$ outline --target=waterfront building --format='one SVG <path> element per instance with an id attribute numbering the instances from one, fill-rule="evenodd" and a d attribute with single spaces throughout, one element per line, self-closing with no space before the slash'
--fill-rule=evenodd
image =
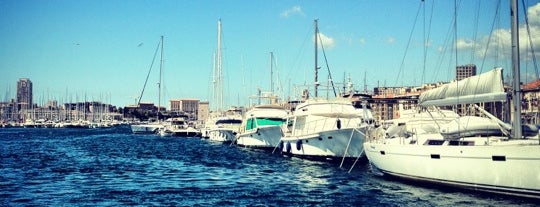
<path id="1" fill-rule="evenodd" d="M 470 64 L 466 65 L 458 66 L 456 68 L 456 79 L 457 81 L 476 75 L 476 65 L 474 64 Z"/>
<path id="2" fill-rule="evenodd" d="M 200 101 L 197 99 L 176 99 L 174 100 L 170 100 L 171 113 L 172 112 L 183 112 L 188 115 L 189 118 L 193 120 L 197 119 L 199 111 L 198 110 Z"/>
<path id="3" fill-rule="evenodd" d="M 33 86 L 31 81 L 27 78 L 20 78 L 18 82 L 17 83 L 17 103 L 18 111 L 25 110 L 32 108 L 33 100 Z"/>
<path id="4" fill-rule="evenodd" d="M 197 119 L 198 120 L 203 124 L 205 124 L 201 122 L 203 122 L 208 119 L 209 113 L 209 102 L 207 101 L 203 101 L 199 102 L 198 110 L 198 114 Z"/>
<path id="5" fill-rule="evenodd" d="M 522 103 L 522 113 L 524 122 L 531 124 L 535 124 L 540 123 L 540 79 L 532 82 L 522 85 L 523 98 Z"/>

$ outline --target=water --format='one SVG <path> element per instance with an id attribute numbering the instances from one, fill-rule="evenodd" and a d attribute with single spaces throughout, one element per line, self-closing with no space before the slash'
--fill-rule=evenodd
<path id="1" fill-rule="evenodd" d="M 153 206 L 427 206 L 533 206 L 535 201 L 462 191 L 421 186 L 388 179 L 373 172 L 367 162 L 360 163 L 349 173 L 349 165 L 343 168 L 336 164 L 292 158 L 264 151 L 253 150 L 192 138 L 165 138 L 149 135 L 134 135 L 125 127 L 106 129 L 0 129 L 0 206 L 128 206 L 132 205 Z"/>

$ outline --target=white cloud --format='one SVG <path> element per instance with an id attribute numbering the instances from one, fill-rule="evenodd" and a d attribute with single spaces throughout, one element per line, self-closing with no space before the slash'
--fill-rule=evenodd
<path id="1" fill-rule="evenodd" d="M 481 58 L 485 56 L 488 58 L 505 59 L 511 57 L 511 33 L 510 29 L 498 29 L 492 32 L 491 37 L 488 35 L 481 37 L 476 40 L 464 39 L 458 39 L 457 46 L 458 50 L 464 52 L 472 52 L 476 57 Z M 540 3 L 528 8 L 528 15 L 530 34 L 530 38 L 525 24 L 520 24 L 519 31 L 520 51 L 522 60 L 531 60 L 533 54 L 531 50 L 531 41 L 532 43 L 533 49 L 537 59 L 540 58 Z"/>
<path id="2" fill-rule="evenodd" d="M 461 50 L 462 49 L 471 49 L 475 48 L 476 44 L 474 41 L 470 40 L 462 39 L 458 39 L 457 44 L 457 48 Z"/>
<path id="3" fill-rule="evenodd" d="M 529 8 L 527 11 L 528 15 L 528 19 L 530 24 L 536 26 L 540 26 L 540 3 L 539 3 L 535 5 L 530 7 Z"/>
<path id="4" fill-rule="evenodd" d="M 282 12 L 281 12 L 280 16 L 287 18 L 290 16 L 297 15 L 305 16 L 305 14 L 303 12 L 301 7 L 297 5 L 298 6 L 294 6 Z"/>
<path id="5" fill-rule="evenodd" d="M 319 39 L 320 37 L 319 43 L 322 43 L 325 49 L 329 49 L 335 47 L 335 42 L 334 38 L 329 37 L 324 34 L 320 32 L 319 33 Z"/>

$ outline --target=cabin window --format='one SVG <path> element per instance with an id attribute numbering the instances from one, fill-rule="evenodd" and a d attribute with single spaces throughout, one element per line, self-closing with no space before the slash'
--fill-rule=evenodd
<path id="1" fill-rule="evenodd" d="M 440 159 L 440 155 L 438 154 L 432 154 L 429 156 L 433 159 Z"/>
<path id="2" fill-rule="evenodd" d="M 449 141 L 448 145 L 453 146 L 474 146 L 474 142 L 472 141 L 464 141 L 453 140 Z"/>
<path id="3" fill-rule="evenodd" d="M 424 145 L 444 145 L 442 144 L 446 141 L 442 140 L 427 140 Z"/>

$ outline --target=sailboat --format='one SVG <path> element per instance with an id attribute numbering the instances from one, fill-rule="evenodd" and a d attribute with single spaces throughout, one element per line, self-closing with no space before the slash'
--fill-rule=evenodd
<path id="1" fill-rule="evenodd" d="M 513 88 L 512 93 L 513 103 L 513 125 L 508 125 L 476 105 L 474 107 L 481 112 L 484 116 L 459 116 L 449 120 L 440 120 L 441 116 L 434 116 L 430 125 L 407 126 L 409 122 L 402 122 L 398 128 L 393 128 L 395 133 L 379 128 L 372 133 L 364 144 L 364 148 L 371 165 L 386 175 L 412 180 L 428 182 L 443 186 L 451 186 L 494 193 L 528 197 L 540 199 L 540 144 L 537 127 L 530 127 L 527 134 L 522 130 L 529 127 L 521 123 L 521 104 L 519 64 L 518 16 L 517 1 L 513 0 L 511 4 L 512 24 L 512 44 Z M 506 101 L 507 95 L 504 91 L 502 77 L 502 69 L 497 68 L 482 74 L 451 83 L 439 88 L 424 92 L 419 98 L 419 105 L 422 111 L 430 113 L 436 110 L 438 106 L 450 106 L 460 104 L 475 104 L 481 102 Z"/>
<path id="2" fill-rule="evenodd" d="M 237 108 L 232 107 L 226 111 L 223 110 L 223 81 L 221 41 L 222 34 L 221 33 L 221 18 L 218 21 L 218 33 L 217 56 L 213 59 L 218 64 L 214 64 L 213 73 L 213 101 L 217 102 L 217 110 L 210 113 L 208 118 L 205 122 L 205 127 L 201 130 L 203 138 L 207 138 L 212 141 L 223 142 L 231 142 L 234 140 L 242 122 L 242 111 Z"/>
<path id="3" fill-rule="evenodd" d="M 164 125 L 160 122 L 159 117 L 161 106 L 161 78 L 163 63 L 163 36 L 161 36 L 160 42 L 158 46 L 159 46 L 161 51 L 160 56 L 160 68 L 158 88 L 158 99 L 157 116 L 155 121 L 150 123 L 136 124 L 134 124 L 130 125 L 132 133 L 137 134 L 155 134 L 159 133 L 159 130 L 163 129 Z M 139 100 L 139 106 L 140 104 L 140 98 Z M 144 87 L 142 91 L 144 92 Z M 142 92 L 141 94 L 141 99 L 142 97 Z"/>
<path id="4" fill-rule="evenodd" d="M 318 35 L 317 19 L 315 22 L 315 87 L 314 91 L 315 97 L 308 99 L 296 106 L 293 114 L 288 117 L 285 129 L 278 146 L 283 153 L 294 156 L 303 157 L 311 159 L 336 161 L 348 159 L 357 159 L 364 155 L 363 144 L 365 137 L 364 131 L 369 125 L 362 120 L 363 115 L 362 111 L 355 109 L 350 99 L 342 98 L 331 99 L 318 97 L 318 82 L 317 71 L 319 67 L 317 63 Z"/>

